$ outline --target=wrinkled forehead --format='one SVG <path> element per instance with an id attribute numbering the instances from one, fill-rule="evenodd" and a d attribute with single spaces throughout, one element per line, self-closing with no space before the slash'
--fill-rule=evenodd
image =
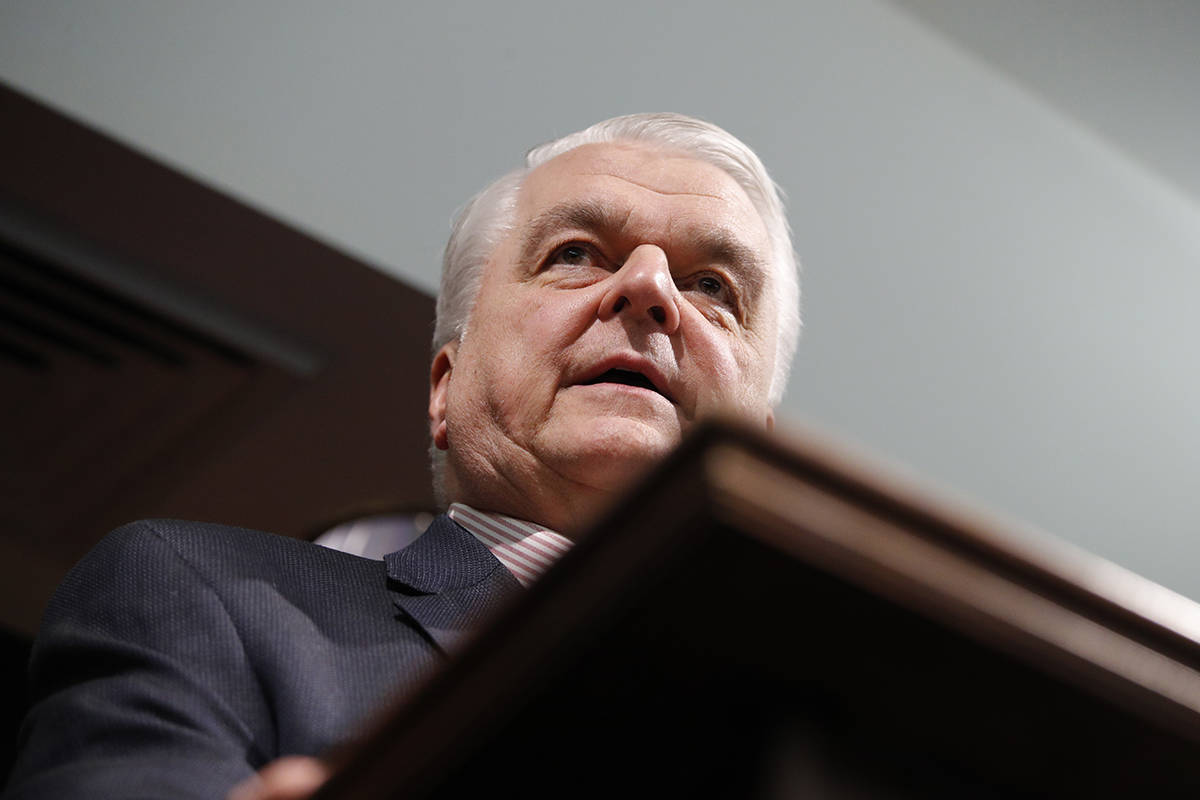
<path id="1" fill-rule="evenodd" d="M 763 221 L 745 191 L 732 177 L 716 166 L 679 151 L 637 143 L 585 144 L 559 156 L 534 169 L 525 180 L 517 200 L 517 227 L 528 225 L 548 209 L 575 202 L 608 205 L 613 212 L 627 214 L 631 220 L 649 221 L 682 219 L 691 224 L 706 224 L 726 228 L 739 235 L 750 247 L 765 247 L 768 237 Z"/>

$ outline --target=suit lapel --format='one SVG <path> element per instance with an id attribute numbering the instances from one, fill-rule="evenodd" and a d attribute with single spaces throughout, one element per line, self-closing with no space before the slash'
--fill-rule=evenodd
<path id="1" fill-rule="evenodd" d="M 425 633 L 443 653 L 452 652 L 463 639 L 477 629 L 498 608 L 520 591 L 520 584 L 480 541 L 445 515 L 440 515 L 414 543 L 385 557 L 390 589 L 395 605 Z"/>

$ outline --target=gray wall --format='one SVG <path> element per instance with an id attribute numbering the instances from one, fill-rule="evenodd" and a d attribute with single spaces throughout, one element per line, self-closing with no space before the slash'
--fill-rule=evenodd
<path id="1" fill-rule="evenodd" d="M 1200 205 L 1197 195 L 1119 135 L 1038 87 L 1037 80 L 954 30 L 971 27 L 960 12 L 939 23 L 938 4 L 873 0 L 665 4 L 616 0 L 573 8 L 548 0 L 504 3 L 218 2 L 0 0 L 0 78 L 196 176 L 432 291 L 440 252 L 454 209 L 487 180 L 514 164 L 527 146 L 611 115 L 664 108 L 702 116 L 730 128 L 757 149 L 791 197 L 791 215 L 805 269 L 806 334 L 781 419 L 827 429 L 969 499 L 1046 530 L 1194 597 L 1200 597 L 1199 501 L 1192 485 L 1200 467 L 1200 377 L 1194 354 L 1200 323 L 1192 309 L 1200 292 Z M 1020 39 L 1054 71 L 1056 36 Z M 1137 60 L 1135 49 L 1160 47 L 1153 39 L 1114 45 L 1114 57 Z M 1138 4 L 1144 16 L 1179 8 L 1176 2 Z M 1062 11 L 1076 1 L 1029 25 L 1064 24 Z M 1178 85 L 1200 86 L 1200 67 Z"/>

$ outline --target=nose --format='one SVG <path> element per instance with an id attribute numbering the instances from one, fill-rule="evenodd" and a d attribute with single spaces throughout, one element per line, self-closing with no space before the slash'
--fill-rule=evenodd
<path id="1" fill-rule="evenodd" d="M 655 245 L 643 244 L 634 249 L 626 261 L 609 279 L 599 311 L 599 317 L 604 320 L 623 314 L 637 321 L 649 320 L 671 335 L 678 329 L 680 321 L 679 294 L 671 275 L 665 251 Z"/>

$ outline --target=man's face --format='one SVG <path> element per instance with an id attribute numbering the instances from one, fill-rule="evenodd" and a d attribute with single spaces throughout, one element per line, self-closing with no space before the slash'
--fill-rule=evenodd
<path id="1" fill-rule="evenodd" d="M 675 153 L 633 144 L 609 144 L 578 147 L 532 171 L 519 194 L 515 227 L 489 258 L 465 337 L 437 354 L 432 373 L 430 416 L 435 445 L 448 450 L 447 490 L 451 499 L 569 529 L 591 497 L 613 491 L 673 448 L 696 421 L 719 409 L 771 424 L 768 395 L 775 357 L 777 318 L 768 233 L 751 201 L 731 177 L 712 165 Z"/>

